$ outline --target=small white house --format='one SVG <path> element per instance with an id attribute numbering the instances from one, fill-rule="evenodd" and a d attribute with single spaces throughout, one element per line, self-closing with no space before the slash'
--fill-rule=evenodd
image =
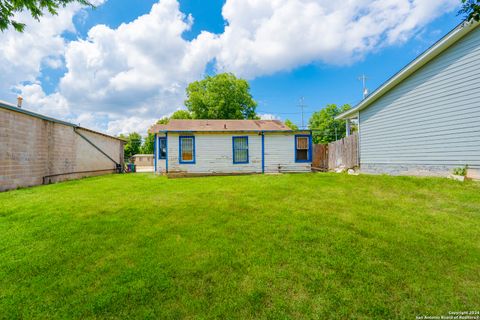
<path id="1" fill-rule="evenodd" d="M 196 175 L 213 174 L 269 173 L 290 172 L 307 172 L 311 171 L 312 147 L 311 132 L 307 130 L 295 131 L 284 125 L 281 121 L 273 120 L 170 120 L 168 124 L 162 125 L 154 125 L 149 131 L 155 135 L 154 167 L 156 173 Z"/>

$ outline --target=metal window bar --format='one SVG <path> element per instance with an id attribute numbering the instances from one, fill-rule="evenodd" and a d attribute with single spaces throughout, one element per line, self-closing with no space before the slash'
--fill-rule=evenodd
<path id="1" fill-rule="evenodd" d="M 160 138 L 159 139 L 159 159 L 165 159 L 166 157 L 166 138 L 162 137 Z"/>
<path id="2" fill-rule="evenodd" d="M 308 150 L 309 148 L 309 141 L 308 137 L 297 137 L 297 149 L 300 150 Z"/>
<path id="3" fill-rule="evenodd" d="M 248 145 L 247 138 L 245 137 L 238 137 L 234 138 L 234 162 L 239 163 L 248 161 Z"/>

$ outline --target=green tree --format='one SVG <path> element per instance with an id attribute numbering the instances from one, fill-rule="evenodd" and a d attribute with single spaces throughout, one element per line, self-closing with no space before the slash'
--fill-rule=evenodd
<path id="1" fill-rule="evenodd" d="M 187 97 L 185 104 L 188 109 L 196 119 L 255 119 L 256 115 L 255 111 L 257 104 L 251 96 L 249 83 L 245 80 L 236 78 L 232 73 L 224 73 L 213 76 L 208 76 L 203 80 L 190 83 L 186 89 Z"/>
<path id="2" fill-rule="evenodd" d="M 170 119 L 193 119 L 193 116 L 191 112 L 187 110 L 177 110 L 171 115 Z"/>
<path id="3" fill-rule="evenodd" d="M 187 110 L 177 110 L 169 117 L 164 117 L 157 121 L 157 124 L 166 124 L 168 123 L 170 119 L 178 119 L 176 120 L 185 119 L 193 119 L 193 117 L 192 113 Z"/>
<path id="4" fill-rule="evenodd" d="M 172 115 L 168 117 L 164 117 L 157 121 L 157 124 L 166 124 L 172 119 L 193 119 L 193 117 L 191 113 L 187 110 L 176 110 Z M 145 154 L 153 154 L 154 150 L 154 141 L 155 139 L 154 134 L 149 133 L 145 139 L 143 144 L 141 148 L 141 152 Z"/>
<path id="5" fill-rule="evenodd" d="M 142 145 L 142 139 L 141 135 L 135 132 L 125 135 L 121 134 L 119 137 L 127 141 L 124 147 L 124 157 L 125 161 L 129 161 L 130 158 L 134 155 L 140 153 Z"/>
<path id="6" fill-rule="evenodd" d="M 148 133 L 148 134 L 145 138 L 143 143 L 141 147 L 141 153 L 144 154 L 153 154 L 154 150 L 155 137 L 154 134 Z"/>
<path id="7" fill-rule="evenodd" d="M 19 32 L 24 32 L 25 24 L 19 22 L 14 19 L 15 14 L 21 12 L 26 11 L 30 12 L 31 16 L 38 21 L 40 20 L 44 13 L 46 11 L 53 15 L 57 15 L 59 7 L 65 7 L 68 3 L 77 2 L 83 5 L 94 7 L 88 0 L 0 0 L 0 30 L 3 31 L 9 28 L 10 25 Z"/>
<path id="8" fill-rule="evenodd" d="M 323 109 L 314 113 L 309 120 L 309 128 L 312 130 L 313 140 L 314 143 L 328 143 L 342 138 L 346 136 L 345 120 L 335 120 L 335 117 L 344 112 L 352 108 L 347 104 L 339 108 L 334 104 L 329 104 Z"/>
<path id="9" fill-rule="evenodd" d="M 464 15 L 466 20 L 469 21 L 480 21 L 480 0 L 461 0 L 462 4 L 462 7 L 459 13 Z"/>
<path id="10" fill-rule="evenodd" d="M 157 121 L 157 124 L 167 124 L 169 122 L 170 118 L 171 117 L 166 117 L 166 116 L 162 118 Z"/>
<path id="11" fill-rule="evenodd" d="M 297 125 L 294 124 L 291 120 L 287 119 L 286 118 L 285 125 L 288 127 L 293 130 L 297 130 L 299 129 Z"/>

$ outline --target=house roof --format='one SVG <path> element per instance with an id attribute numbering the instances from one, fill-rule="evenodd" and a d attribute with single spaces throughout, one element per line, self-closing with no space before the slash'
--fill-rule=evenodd
<path id="1" fill-rule="evenodd" d="M 0 108 L 6 109 L 12 111 L 20 113 L 27 115 L 44 120 L 60 124 L 80 129 L 105 136 L 111 138 L 119 140 L 125 142 L 125 140 L 114 136 L 108 135 L 104 133 L 96 131 L 68 122 L 60 120 L 46 116 L 30 111 L 18 107 L 14 105 L 4 101 L 0 101 Z"/>
<path id="2" fill-rule="evenodd" d="M 345 119 L 357 117 L 358 112 L 366 108 L 411 75 L 443 52 L 462 38 L 480 25 L 478 22 L 463 22 L 455 28 L 424 52 L 384 83 L 377 89 L 353 108 L 337 116 L 336 119 Z"/>
<path id="3" fill-rule="evenodd" d="M 241 132 L 249 131 L 260 132 L 262 131 L 295 132 L 282 122 L 278 120 L 175 120 L 171 119 L 167 124 L 157 124 L 151 127 L 149 131 L 150 133 L 169 132 L 222 132 L 243 131 Z"/>

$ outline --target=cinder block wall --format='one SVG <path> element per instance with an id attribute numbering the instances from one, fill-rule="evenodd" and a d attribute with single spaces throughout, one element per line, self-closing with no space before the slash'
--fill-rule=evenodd
<path id="1" fill-rule="evenodd" d="M 48 183 L 89 176 L 114 172 L 115 164 L 74 131 L 74 127 L 46 120 L 18 112 L 0 108 L 0 191 L 42 184 L 44 180 Z M 76 129 L 95 144 L 117 162 L 123 164 L 123 141 L 81 128 Z M 60 175 L 48 178 L 52 175 Z"/>

